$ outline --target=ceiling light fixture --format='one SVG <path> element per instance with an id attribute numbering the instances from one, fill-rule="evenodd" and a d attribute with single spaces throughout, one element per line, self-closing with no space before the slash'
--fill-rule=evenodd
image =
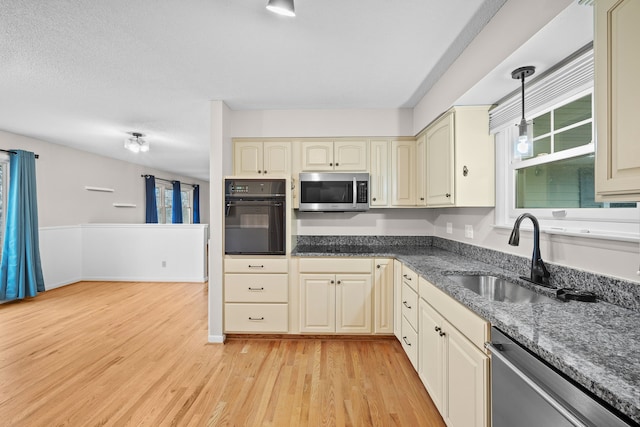
<path id="1" fill-rule="evenodd" d="M 515 143 L 515 152 L 520 157 L 531 157 L 533 154 L 532 127 L 527 125 L 527 121 L 525 118 L 525 77 L 529 77 L 535 73 L 535 66 L 525 66 L 517 69 L 512 72 L 512 78 L 521 80 L 522 106 L 522 118 L 519 125 L 517 125 L 519 129 L 518 137 Z"/>
<path id="2" fill-rule="evenodd" d="M 149 152 L 149 142 L 143 139 L 144 135 L 140 133 L 136 132 L 131 132 L 132 137 L 125 139 L 124 143 L 124 147 L 129 150 L 135 153 L 142 152 Z"/>
<path id="3" fill-rule="evenodd" d="M 283 16 L 295 17 L 294 0 L 269 0 L 266 8 L 270 11 Z"/>

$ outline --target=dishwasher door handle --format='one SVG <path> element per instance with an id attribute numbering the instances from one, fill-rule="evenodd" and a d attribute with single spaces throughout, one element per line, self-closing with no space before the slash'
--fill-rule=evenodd
<path id="1" fill-rule="evenodd" d="M 543 399 L 549 404 L 565 418 L 576 427 L 589 427 L 580 420 L 546 391 L 542 388 L 527 375 L 502 354 L 500 349 L 496 346 L 500 345 L 489 342 L 485 342 L 485 347 L 491 351 L 491 356 L 494 356 L 507 366 L 512 371 L 539 395 Z"/>

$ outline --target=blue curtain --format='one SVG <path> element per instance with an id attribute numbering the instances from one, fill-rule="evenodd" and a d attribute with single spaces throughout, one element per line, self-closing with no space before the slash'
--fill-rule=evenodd
<path id="1" fill-rule="evenodd" d="M 10 171 L 8 195 L 6 210 L 6 223 L 2 256 L 0 263 L 0 300 L 13 300 L 36 296 L 40 292 L 45 290 L 39 250 L 39 244 L 36 189 L 35 160 L 34 153 L 21 150 L 12 150 L 10 161 Z"/>
<path id="2" fill-rule="evenodd" d="M 197 184 L 193 186 L 193 223 L 195 224 L 199 224 L 200 222 L 200 211 L 199 190 L 199 184 L 198 186 Z"/>
<path id="3" fill-rule="evenodd" d="M 145 209 L 146 219 L 146 223 L 158 223 L 158 217 L 155 188 L 155 177 L 152 175 L 145 175 L 145 188 L 146 204 Z"/>
<path id="4" fill-rule="evenodd" d="M 172 181 L 173 186 L 172 209 L 172 223 L 176 224 L 183 223 L 182 209 L 181 192 L 181 186 L 180 181 Z"/>

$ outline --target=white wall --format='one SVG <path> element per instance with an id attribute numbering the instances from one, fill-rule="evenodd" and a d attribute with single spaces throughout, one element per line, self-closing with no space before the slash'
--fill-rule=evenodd
<path id="1" fill-rule="evenodd" d="M 208 235 L 207 225 L 203 224 L 85 224 L 81 226 L 82 246 L 82 280 L 128 281 L 191 282 L 203 282 L 207 281 L 206 254 L 206 247 Z"/>
<path id="2" fill-rule="evenodd" d="M 201 222 L 206 223 L 209 217 L 209 183 L 135 164 L 109 158 L 20 135 L 0 131 L 0 149 L 22 149 L 34 152 L 40 156 L 36 163 L 39 221 L 39 227 L 51 227 L 92 223 L 145 223 L 145 207 L 144 180 L 140 174 L 152 174 L 162 178 L 173 179 L 200 185 Z M 115 189 L 113 193 L 85 191 L 84 186 L 105 187 Z M 113 202 L 137 204 L 135 208 L 115 208 Z"/>
<path id="3" fill-rule="evenodd" d="M 640 282 L 640 278 L 636 274 L 640 261 L 640 245 L 636 242 L 629 242 L 547 234 L 542 233 L 540 237 L 541 252 L 543 260 L 568 267 L 615 277 L 634 282 Z M 494 208 L 448 208 L 433 210 L 435 231 L 434 235 L 525 257 L 531 257 L 533 245 L 532 232 L 521 231 L 520 245 L 516 247 L 507 245 L 511 230 L 503 228 L 494 228 Z M 472 239 L 465 237 L 465 225 L 471 225 L 475 231 Z M 453 234 L 446 234 L 447 221 L 453 225 Z M 529 226 L 528 222 L 524 222 L 523 227 Z"/>
<path id="4" fill-rule="evenodd" d="M 40 253 L 42 265 L 43 276 L 46 290 L 50 290 L 62 286 L 77 282 L 82 280 L 82 238 L 80 226 L 59 226 L 57 227 L 43 227 L 39 228 Z"/>

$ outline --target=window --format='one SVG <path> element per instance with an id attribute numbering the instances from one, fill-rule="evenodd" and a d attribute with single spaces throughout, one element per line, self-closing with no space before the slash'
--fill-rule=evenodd
<path id="1" fill-rule="evenodd" d="M 528 157 L 519 155 L 514 142 L 518 136 L 514 125 L 503 129 L 495 135 L 498 146 L 502 145 L 502 160 L 498 159 L 498 168 L 504 167 L 508 172 L 504 175 L 504 192 L 499 187 L 497 205 L 498 223 L 509 226 L 520 213 L 530 212 L 540 219 L 542 227 L 552 232 L 588 235 L 624 239 L 637 239 L 640 211 L 635 203 L 603 203 L 595 201 L 594 174 L 595 152 L 593 120 L 593 102 L 592 87 L 574 95 L 555 102 L 550 106 L 532 114 L 533 154 Z"/>
<path id="2" fill-rule="evenodd" d="M 163 223 L 167 224 L 172 223 L 172 215 L 173 189 L 171 183 L 156 182 L 156 202 L 158 213 L 158 223 Z M 191 223 L 192 221 L 191 209 L 193 192 L 190 185 L 188 190 L 181 188 L 182 213 L 183 217 L 183 223 Z"/>
<path id="3" fill-rule="evenodd" d="M 7 201 L 8 188 L 9 174 L 9 160 L 8 155 L 4 153 L 0 153 L 0 254 L 2 253 L 4 233 L 5 229 L 6 211 L 5 212 Z"/>

